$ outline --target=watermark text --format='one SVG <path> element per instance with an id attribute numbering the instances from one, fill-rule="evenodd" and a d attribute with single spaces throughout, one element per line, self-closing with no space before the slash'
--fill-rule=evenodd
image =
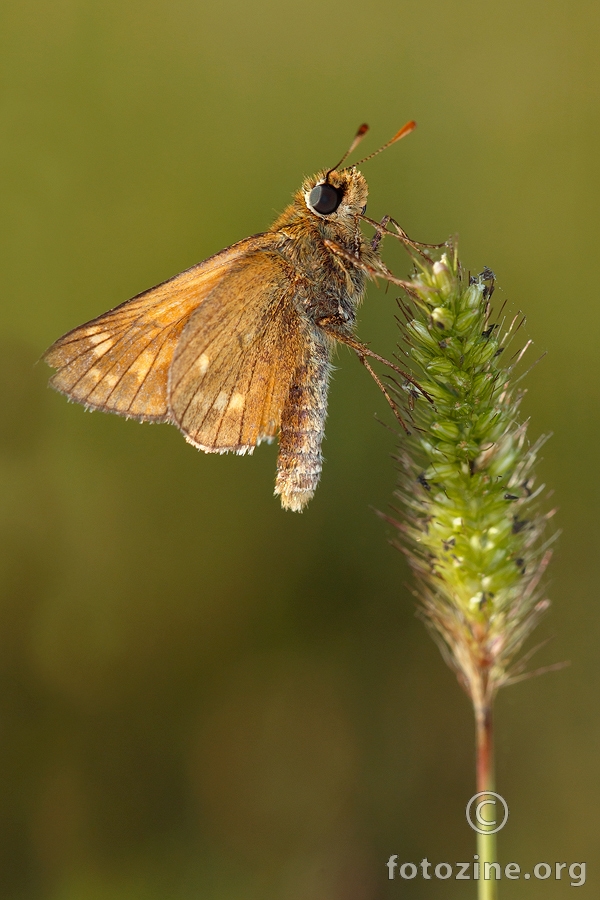
<path id="1" fill-rule="evenodd" d="M 583 886 L 586 881 L 586 862 L 557 862 L 553 863 L 539 862 L 533 866 L 532 871 L 523 871 L 519 863 L 511 862 L 502 865 L 497 862 L 486 862 L 480 864 L 478 855 L 474 856 L 473 861 L 450 863 L 446 862 L 432 863 L 425 857 L 419 864 L 408 861 L 400 861 L 398 855 L 391 855 L 386 863 L 389 879 L 393 880 L 397 877 L 404 880 L 412 880 L 418 877 L 428 880 L 433 878 L 441 880 L 500 880 L 504 878 L 510 880 L 549 880 L 569 880 L 570 886 Z"/>

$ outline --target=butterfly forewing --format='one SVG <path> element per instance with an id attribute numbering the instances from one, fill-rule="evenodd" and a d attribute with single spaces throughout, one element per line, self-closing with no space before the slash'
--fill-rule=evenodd
<path id="1" fill-rule="evenodd" d="M 271 244 L 274 236 L 267 234 L 252 237 L 238 243 L 192 268 L 120 305 L 107 313 L 69 332 L 51 346 L 44 359 L 57 370 L 51 380 L 52 386 L 72 399 L 89 407 L 146 420 L 169 420 L 167 389 L 168 373 L 178 341 L 190 316 L 204 301 L 237 262 L 257 252 L 261 246 Z"/>
<path id="2" fill-rule="evenodd" d="M 263 439 L 271 439 L 277 432 L 293 375 L 301 355 L 303 324 L 294 301 L 294 281 L 287 263 L 275 253 L 263 251 L 249 257 L 228 273 L 191 317 L 180 339 L 170 371 L 169 400 L 171 418 L 195 446 L 210 452 L 247 452 Z"/>

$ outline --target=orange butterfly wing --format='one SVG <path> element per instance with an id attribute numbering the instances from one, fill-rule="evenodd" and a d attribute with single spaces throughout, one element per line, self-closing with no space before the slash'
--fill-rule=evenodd
<path id="1" fill-rule="evenodd" d="M 301 360 L 307 325 L 296 307 L 295 298 L 294 270 L 277 253 L 264 250 L 234 266 L 190 318 L 177 345 L 169 375 L 169 407 L 172 420 L 195 447 L 210 452 L 249 452 L 262 440 L 271 440 L 279 429 L 283 407 L 288 397 L 292 379 Z"/>
<path id="2" fill-rule="evenodd" d="M 268 233 L 245 239 L 169 280 L 145 292 L 66 334 L 53 344 L 44 356 L 45 361 L 57 370 L 49 382 L 54 388 L 90 408 L 113 412 L 142 420 L 157 421 L 170 420 L 167 395 L 168 373 L 178 341 L 190 316 L 200 306 L 238 261 L 261 252 L 262 247 L 271 247 L 276 236 Z"/>
<path id="3" fill-rule="evenodd" d="M 57 369 L 50 382 L 54 388 L 88 407 L 148 421 L 170 421 L 177 425 L 192 445 L 209 452 L 249 452 L 262 440 L 270 440 L 277 434 L 292 378 L 300 362 L 308 328 L 294 303 L 294 271 L 275 250 L 281 238 L 272 232 L 244 240 L 61 337 L 45 354 L 45 361 Z"/>

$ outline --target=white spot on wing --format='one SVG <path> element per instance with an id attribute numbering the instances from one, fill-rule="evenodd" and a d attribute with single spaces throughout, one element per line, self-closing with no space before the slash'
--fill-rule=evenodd
<path id="1" fill-rule="evenodd" d="M 155 361 L 155 355 L 152 351 L 146 350 L 139 356 L 131 366 L 129 371 L 140 381 L 145 378 Z"/>
<path id="2" fill-rule="evenodd" d="M 229 402 L 228 406 L 228 410 L 234 411 L 239 410 L 244 408 L 245 404 L 245 399 L 244 395 L 239 392 L 234 392 Z"/>
<path id="3" fill-rule="evenodd" d="M 95 345 L 92 349 L 92 352 L 95 357 L 99 357 L 104 355 L 115 343 L 114 338 L 106 337 L 101 343 L 94 341 Z"/>
<path id="4" fill-rule="evenodd" d="M 110 333 L 106 332 L 102 332 L 98 333 L 94 332 L 90 328 L 90 330 L 86 335 L 93 346 L 97 345 L 111 338 Z"/>
<path id="5" fill-rule="evenodd" d="M 210 364 L 210 359 L 204 352 L 199 358 L 197 362 L 197 368 L 202 376 L 207 370 Z"/>
<path id="6" fill-rule="evenodd" d="M 221 391 L 215 400 L 213 406 L 217 411 L 221 411 L 225 409 L 228 403 L 229 395 L 225 391 Z"/>

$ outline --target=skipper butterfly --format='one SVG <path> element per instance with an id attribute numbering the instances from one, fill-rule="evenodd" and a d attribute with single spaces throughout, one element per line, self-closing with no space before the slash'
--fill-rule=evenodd
<path id="1" fill-rule="evenodd" d="M 369 128 L 363 124 L 346 154 L 336 166 L 307 178 L 291 204 L 265 233 L 253 235 L 62 336 L 46 352 L 45 361 L 57 370 L 49 382 L 55 389 L 85 406 L 144 421 L 174 423 L 193 446 L 208 453 L 251 453 L 260 442 L 280 437 L 275 490 L 284 508 L 300 512 L 312 497 L 320 477 L 332 346 L 338 341 L 353 348 L 391 402 L 391 398 L 367 361 L 369 356 L 387 364 L 420 390 L 413 377 L 359 343 L 354 335 L 356 313 L 369 275 L 387 275 L 377 249 L 390 217 L 378 226 L 372 242 L 366 242 L 359 227 L 366 210 L 368 186 L 356 166 L 340 168 Z M 416 123 L 410 122 L 363 163 L 410 132 Z"/>

